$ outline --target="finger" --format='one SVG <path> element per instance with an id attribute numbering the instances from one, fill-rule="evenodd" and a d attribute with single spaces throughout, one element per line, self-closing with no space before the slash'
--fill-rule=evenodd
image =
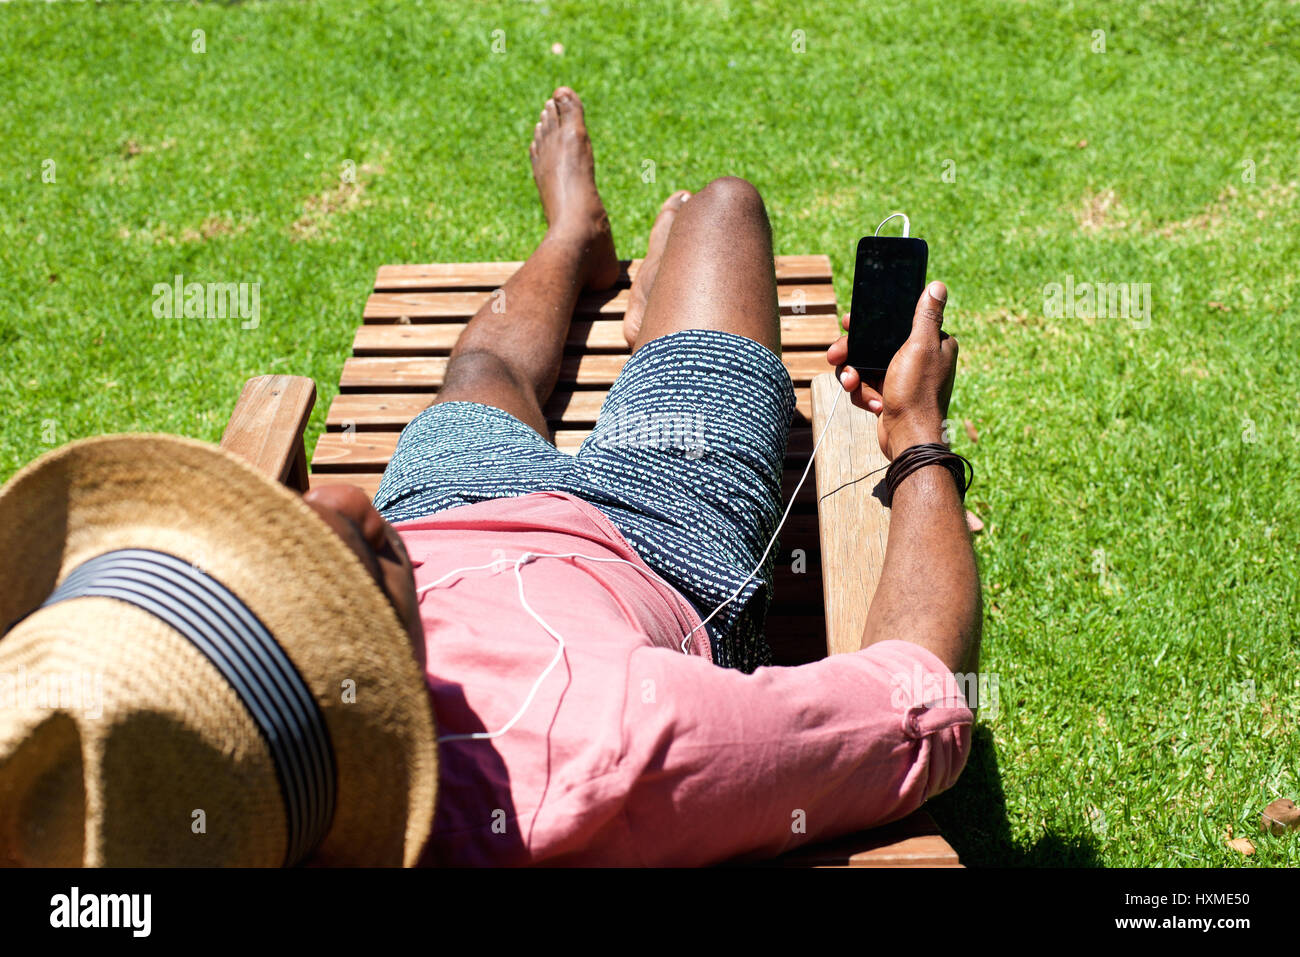
<path id="1" fill-rule="evenodd" d="M 856 369 L 850 366 L 843 366 L 836 372 L 843 388 L 849 393 L 853 404 L 879 415 L 883 405 L 880 394 L 868 384 L 863 383 L 860 375 Z"/>
<path id="2" fill-rule="evenodd" d="M 846 366 L 838 373 L 842 385 L 850 394 L 854 404 L 875 414 L 879 415 L 883 408 L 883 402 L 880 393 L 870 384 L 863 381 L 857 370 L 850 366 Z"/>
<path id="3" fill-rule="evenodd" d="M 848 351 L 848 336 L 841 336 L 827 349 L 827 360 L 830 365 L 835 366 L 843 365 L 847 361 Z"/>
<path id="4" fill-rule="evenodd" d="M 959 345 L 957 337 L 945 334 L 943 339 L 940 343 L 941 354 L 948 360 L 951 365 L 955 366 L 959 351 Z"/>
<path id="5" fill-rule="evenodd" d="M 940 341 L 943 313 L 947 298 L 946 286 L 942 282 L 934 281 L 928 285 L 918 301 L 914 316 L 911 338 L 920 340 L 928 344 L 936 344 Z"/>
<path id="6" fill-rule="evenodd" d="M 883 410 L 883 401 L 880 393 L 869 385 L 864 384 L 860 387 L 855 395 L 855 403 L 875 415 L 880 416 Z"/>
<path id="7" fill-rule="evenodd" d="M 851 315 L 850 313 L 844 313 L 841 323 L 843 329 L 847 330 L 849 328 Z"/>

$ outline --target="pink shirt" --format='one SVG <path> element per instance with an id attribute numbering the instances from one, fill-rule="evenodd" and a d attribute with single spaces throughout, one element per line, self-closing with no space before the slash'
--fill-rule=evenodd
<path id="1" fill-rule="evenodd" d="M 748 855 L 763 857 L 904 816 L 955 782 L 967 757 L 972 719 L 953 677 L 933 654 L 904 641 L 890 641 L 802 666 L 762 668 L 750 675 L 712 665 L 702 628 L 684 655 L 681 640 L 701 619 L 684 597 L 652 573 L 604 515 L 587 503 L 562 493 L 540 493 L 457 508 L 397 526 L 415 564 L 417 588 L 460 568 L 500 561 L 496 568 L 458 573 L 419 599 L 428 652 L 427 675 L 440 736 L 498 730 L 514 718 L 560 645 L 520 602 L 519 581 L 535 614 L 565 641 L 564 653 L 508 732 L 490 740 L 441 740 L 437 809 L 426 864 L 697 865 Z M 581 554 L 589 559 L 539 558 L 513 569 L 525 552 Z"/>

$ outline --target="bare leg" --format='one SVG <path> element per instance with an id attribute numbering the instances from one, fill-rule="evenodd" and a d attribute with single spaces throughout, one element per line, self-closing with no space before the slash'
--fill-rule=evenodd
<path id="1" fill-rule="evenodd" d="M 629 291 L 629 300 L 623 323 L 623 332 L 630 349 L 635 349 L 649 291 L 653 285 L 676 214 L 691 195 L 687 190 L 681 190 L 672 194 L 662 205 L 652 226 L 648 242 L 648 249 Z"/>
<path id="2" fill-rule="evenodd" d="M 554 387 L 574 307 L 582 287 L 607 288 L 616 280 L 619 269 L 607 215 L 596 188 L 593 156 L 580 100 L 571 89 L 561 86 L 543 108 L 530 149 L 534 175 L 549 227 L 546 235 L 526 263 L 478 310 L 453 348 L 444 384 L 436 401 L 475 401 L 503 409 L 545 435 L 549 434 L 542 408 Z"/>
<path id="3" fill-rule="evenodd" d="M 780 355 L 780 325 L 770 228 L 760 194 L 749 182 L 732 176 L 716 179 L 676 208 L 659 258 L 653 270 L 642 270 L 637 282 L 649 281 L 649 288 L 638 289 L 631 302 L 644 298 L 644 309 L 631 312 L 637 328 L 624 327 L 636 349 L 655 338 L 685 329 L 713 329 L 735 333 L 755 340 Z"/>

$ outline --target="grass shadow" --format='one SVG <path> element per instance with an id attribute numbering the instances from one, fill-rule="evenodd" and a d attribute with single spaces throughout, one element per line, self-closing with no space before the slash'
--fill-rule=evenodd
<path id="1" fill-rule="evenodd" d="M 978 726 L 974 729 L 971 752 L 966 767 L 956 786 L 926 804 L 944 836 L 967 867 L 1060 867 L 1081 868 L 1101 866 L 1096 840 L 1091 836 L 1065 835 L 1048 831 L 1030 847 L 1019 846 L 1012 838 L 992 733 L 987 727 Z"/>

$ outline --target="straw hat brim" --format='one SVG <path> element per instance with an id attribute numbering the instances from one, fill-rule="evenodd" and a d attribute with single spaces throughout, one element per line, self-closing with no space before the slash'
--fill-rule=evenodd
<path id="1" fill-rule="evenodd" d="M 109 599 L 80 597 L 32 614 L 71 570 L 92 557 L 124 547 L 164 551 L 196 566 L 235 593 L 272 633 L 308 686 L 325 720 L 337 768 L 337 804 L 331 828 L 308 862 L 320 864 L 415 864 L 432 827 L 437 775 L 435 734 L 429 693 L 406 631 L 392 606 L 355 554 L 299 497 L 221 448 L 172 435 L 136 434 L 85 439 L 46 454 L 17 473 L 0 491 L 0 559 L 5 587 L 0 590 L 0 629 L 28 615 L 0 644 L 0 673 L 18 661 L 95 660 L 98 647 L 105 665 L 103 726 L 82 728 L 83 737 L 105 734 L 139 711 L 141 694 L 166 697 L 162 711 L 186 715 L 186 695 L 223 682 L 186 640 L 136 608 Z M 18 737 L 49 723 L 0 708 L 0 765 Z M 107 605 L 122 605 L 119 616 L 142 643 L 138 657 L 122 653 L 123 627 L 104 627 Z M 207 709 L 195 706 L 189 719 L 217 751 L 239 749 L 203 723 Z M 169 685 L 141 690 L 151 675 L 173 674 Z M 106 864 L 102 850 L 87 846 L 84 859 Z M 277 848 L 263 848 L 262 856 L 274 860 Z M 251 787 L 251 782 L 231 781 L 230 788 Z M 90 802 L 86 814 L 103 813 Z M 155 768 L 165 785 L 166 768 Z"/>

